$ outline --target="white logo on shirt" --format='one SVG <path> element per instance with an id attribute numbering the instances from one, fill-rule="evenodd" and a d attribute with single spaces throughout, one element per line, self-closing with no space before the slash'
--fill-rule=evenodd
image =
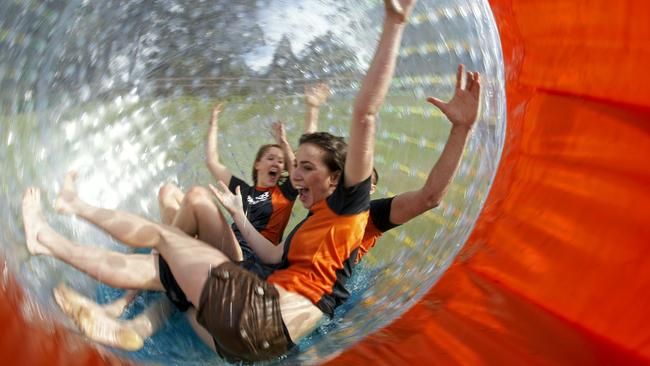
<path id="1" fill-rule="evenodd" d="M 267 191 L 262 194 L 256 197 L 253 197 L 249 195 L 247 197 L 247 202 L 250 204 L 248 205 L 253 205 L 266 201 L 270 198 L 270 193 Z"/>

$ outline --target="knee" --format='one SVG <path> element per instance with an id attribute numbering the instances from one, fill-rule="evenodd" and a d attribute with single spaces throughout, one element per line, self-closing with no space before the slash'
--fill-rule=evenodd
<path id="1" fill-rule="evenodd" d="M 171 183 L 166 183 L 159 189 L 158 196 L 159 200 L 162 201 L 166 199 L 166 198 L 174 195 L 175 193 L 180 191 L 180 190 L 175 184 Z"/>
<path id="2" fill-rule="evenodd" d="M 184 199 L 185 203 L 190 205 L 200 203 L 205 203 L 207 199 L 207 201 L 211 202 L 211 194 L 206 188 L 198 186 L 194 186 L 189 189 L 186 194 Z"/>

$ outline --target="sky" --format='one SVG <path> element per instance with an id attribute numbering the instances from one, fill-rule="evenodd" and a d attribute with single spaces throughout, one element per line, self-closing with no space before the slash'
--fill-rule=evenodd
<path id="1" fill-rule="evenodd" d="M 267 6 L 260 11 L 259 16 L 260 25 L 264 31 L 266 46 L 260 47 L 246 58 L 247 64 L 255 70 L 259 70 L 268 65 L 271 60 L 278 42 L 285 33 L 289 36 L 294 54 L 299 54 L 310 40 L 329 31 L 331 31 L 351 46 L 363 50 L 361 43 L 350 31 L 350 21 L 356 16 L 348 11 L 342 11 L 338 8 L 347 1 L 302 0 L 269 0 Z M 354 11 L 362 12 L 356 6 Z"/>

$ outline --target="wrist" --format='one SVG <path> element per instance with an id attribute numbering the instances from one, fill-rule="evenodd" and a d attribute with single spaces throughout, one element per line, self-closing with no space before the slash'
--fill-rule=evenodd
<path id="1" fill-rule="evenodd" d="M 396 13 L 388 13 L 385 18 L 385 25 L 398 26 L 404 27 L 407 23 L 408 21 L 408 17 L 402 14 Z"/>
<path id="2" fill-rule="evenodd" d="M 472 129 L 472 125 L 452 125 L 451 132 L 449 133 L 454 134 L 456 134 L 469 135 Z"/>
<path id="3" fill-rule="evenodd" d="M 236 225 L 242 224 L 245 222 L 246 218 L 246 217 L 242 209 L 237 209 L 233 212 L 231 212 L 232 218 Z"/>

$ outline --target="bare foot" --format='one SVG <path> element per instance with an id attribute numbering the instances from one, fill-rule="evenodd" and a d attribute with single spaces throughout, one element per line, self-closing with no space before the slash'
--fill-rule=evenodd
<path id="1" fill-rule="evenodd" d="M 53 292 L 56 302 L 65 313 L 69 316 L 82 332 L 87 337 L 101 344 L 129 351 L 135 351 L 141 349 L 144 344 L 143 338 L 132 329 L 128 327 L 120 321 L 113 318 L 107 314 L 101 306 L 70 288 L 64 284 L 60 284 Z"/>
<path id="2" fill-rule="evenodd" d="M 120 317 L 124 312 L 127 306 L 131 303 L 138 293 L 138 291 L 134 290 L 128 290 L 124 297 L 119 298 L 111 303 L 102 305 L 103 308 L 107 315 L 112 316 L 110 317 L 116 318 Z"/>
<path id="3" fill-rule="evenodd" d="M 107 315 L 113 318 L 117 318 L 121 316 L 124 312 L 125 309 L 128 304 L 123 298 L 121 298 L 112 303 L 103 305 L 104 310 Z"/>
<path id="4" fill-rule="evenodd" d="M 61 190 L 55 202 L 54 207 L 57 212 L 62 213 L 73 214 L 75 213 L 73 204 L 77 199 L 77 194 L 76 190 L 75 183 L 77 176 L 77 171 L 69 171 L 65 176 Z"/>
<path id="5" fill-rule="evenodd" d="M 41 209 L 40 189 L 33 187 L 29 187 L 24 191 L 22 202 L 22 212 L 27 248 L 32 255 L 51 255 L 50 250 L 38 240 L 38 236 L 41 231 L 50 230 L 49 226 L 43 217 Z"/>

